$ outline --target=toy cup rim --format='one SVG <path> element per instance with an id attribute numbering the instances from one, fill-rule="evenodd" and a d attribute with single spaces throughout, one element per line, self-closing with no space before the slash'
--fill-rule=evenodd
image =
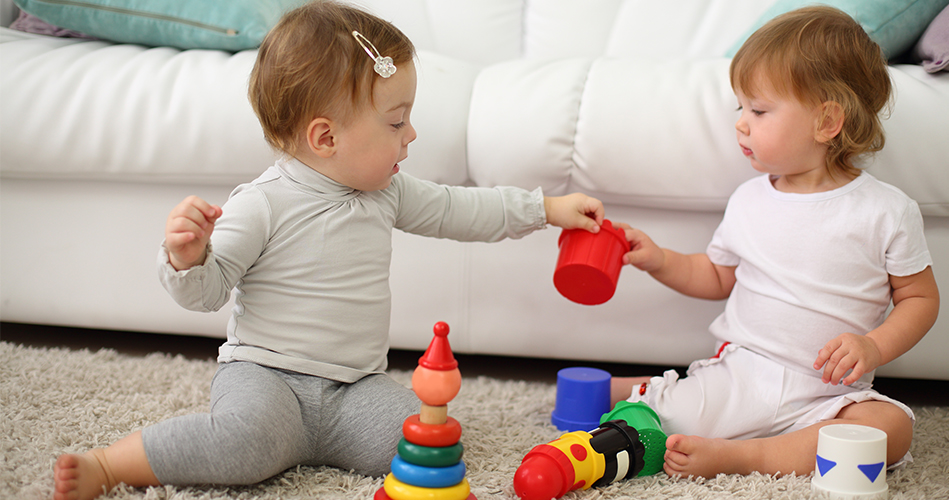
<path id="1" fill-rule="evenodd" d="M 629 252 L 631 247 L 629 243 L 626 239 L 624 230 L 613 226 L 611 221 L 607 219 L 604 219 L 600 227 L 600 233 L 590 233 L 584 229 L 564 229 L 558 239 L 558 248 L 562 247 L 565 238 L 577 232 L 586 232 L 593 236 L 605 233 L 612 236 L 616 240 L 620 242 L 625 251 L 624 253 Z"/>

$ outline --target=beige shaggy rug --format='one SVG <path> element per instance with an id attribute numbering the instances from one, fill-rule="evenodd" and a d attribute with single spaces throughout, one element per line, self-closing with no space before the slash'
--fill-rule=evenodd
<path id="1" fill-rule="evenodd" d="M 0 341 L 0 499 L 48 500 L 52 491 L 52 469 L 58 454 L 105 446 L 142 427 L 177 415 L 207 411 L 209 384 L 217 363 L 156 354 L 140 357 L 127 356 L 107 349 L 96 352 L 24 347 Z M 525 453 L 535 445 L 555 439 L 561 434 L 549 422 L 556 389 L 552 384 L 465 377 L 462 389 L 448 410 L 463 425 L 467 477 L 478 500 L 515 499 L 511 478 Z M 248 487 L 167 487 L 136 489 L 120 486 L 103 499 L 179 500 L 204 499 L 371 499 L 383 480 L 359 476 L 338 469 L 301 467 L 285 472 L 261 484 Z M 565 500 L 738 498 L 745 499 L 811 499 L 810 477 L 785 477 L 721 475 L 709 480 L 674 479 L 662 474 L 615 483 L 608 487 L 568 493 Z M 911 451 L 916 461 L 902 470 L 888 472 L 890 499 L 949 499 L 949 407 L 914 407 L 918 419 Z M 408 386 L 410 372 L 396 371 L 391 376 Z"/>

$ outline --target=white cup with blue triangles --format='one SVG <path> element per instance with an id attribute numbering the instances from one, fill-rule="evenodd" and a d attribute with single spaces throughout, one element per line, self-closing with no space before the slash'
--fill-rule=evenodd
<path id="1" fill-rule="evenodd" d="M 888 498 L 888 487 L 886 481 L 886 454 L 887 434 L 881 430 L 867 426 L 848 424 L 835 424 L 821 427 L 819 434 L 815 471 L 812 480 L 812 491 L 820 497 L 838 500 L 875 500 Z"/>

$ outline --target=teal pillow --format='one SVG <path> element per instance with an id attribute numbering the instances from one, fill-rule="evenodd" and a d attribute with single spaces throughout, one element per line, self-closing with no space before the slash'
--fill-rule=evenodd
<path id="1" fill-rule="evenodd" d="M 880 45 L 887 57 L 899 55 L 911 47 L 938 13 L 949 4 L 948 0 L 779 0 L 759 18 L 759 19 L 732 47 L 725 56 L 732 58 L 748 37 L 767 22 L 778 15 L 806 6 L 821 4 L 835 7 L 849 14 L 864 28 L 871 38 Z"/>
<path id="2" fill-rule="evenodd" d="M 16 0 L 16 4 L 24 11 L 52 25 L 77 31 L 93 37 L 123 43 L 176 47 L 182 49 L 213 49 L 237 51 L 258 47 L 266 34 L 287 10 L 306 4 L 306 0 Z"/>

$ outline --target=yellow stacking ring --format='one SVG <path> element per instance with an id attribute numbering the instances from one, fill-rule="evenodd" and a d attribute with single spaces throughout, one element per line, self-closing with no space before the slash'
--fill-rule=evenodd
<path id="1" fill-rule="evenodd" d="M 456 485 L 443 488 L 426 488 L 409 485 L 398 480 L 391 473 L 386 476 L 383 486 L 386 494 L 393 500 L 464 500 L 468 499 L 470 492 L 470 487 L 466 478 Z"/>

